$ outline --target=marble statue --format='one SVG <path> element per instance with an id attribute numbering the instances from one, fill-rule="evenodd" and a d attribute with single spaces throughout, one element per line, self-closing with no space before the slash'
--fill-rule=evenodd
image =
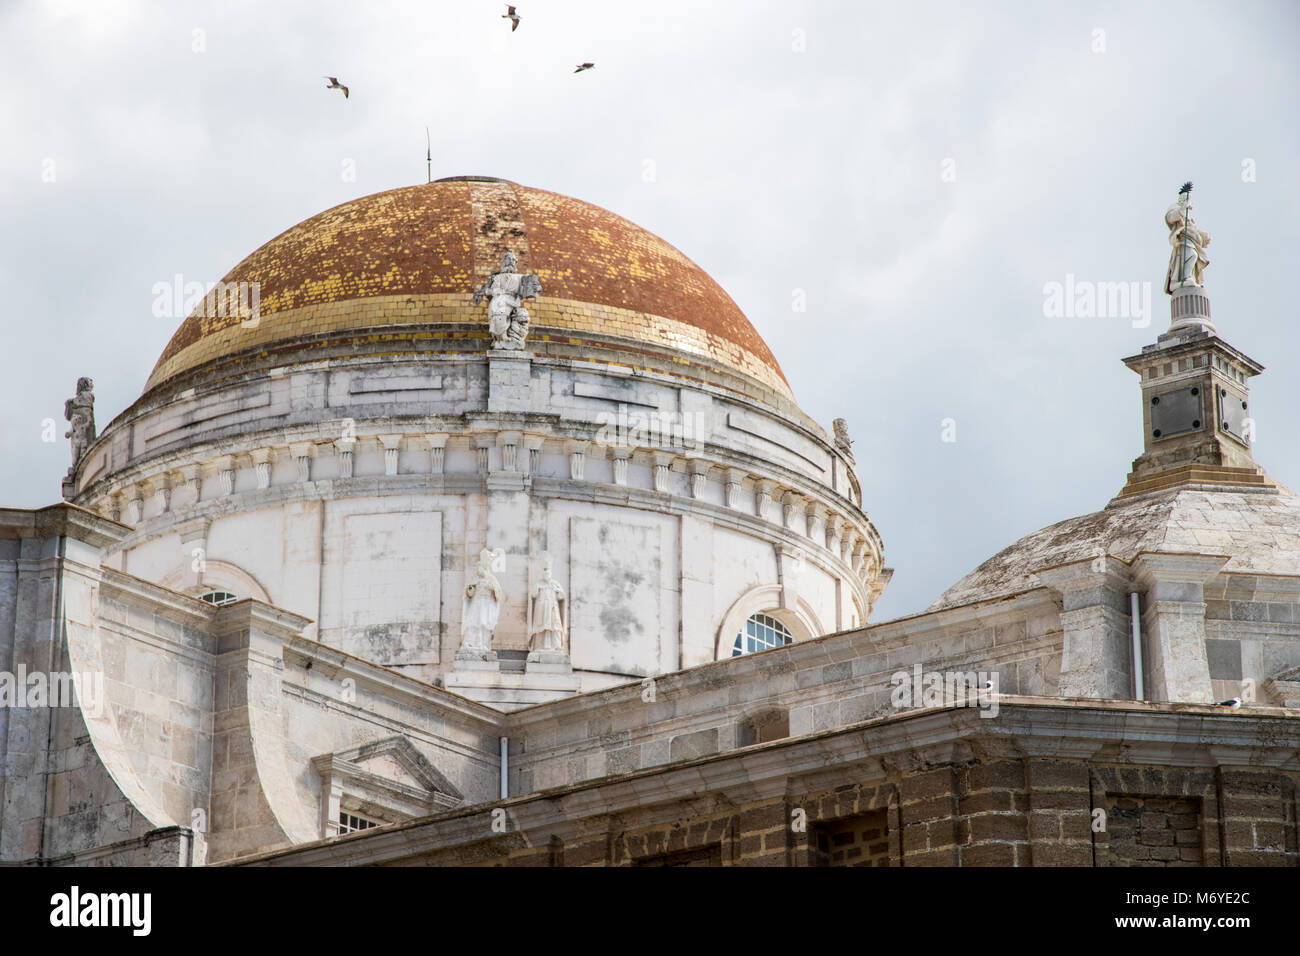
<path id="1" fill-rule="evenodd" d="M 847 422 L 845 418 L 838 418 L 833 421 L 834 437 L 835 445 L 852 461 L 854 460 L 852 452 L 852 441 L 849 436 Z"/>
<path id="2" fill-rule="evenodd" d="M 563 653 L 565 649 L 565 637 L 566 629 L 561 604 L 566 601 L 564 589 L 553 577 L 553 560 L 550 554 L 544 552 L 541 557 L 542 570 L 541 579 L 534 589 L 531 631 L 530 636 L 530 651 L 539 652 Z"/>
<path id="3" fill-rule="evenodd" d="M 528 332 L 530 317 L 522 303 L 524 299 L 537 297 L 541 291 L 540 278 L 534 274 L 523 275 L 517 272 L 517 257 L 511 252 L 506 252 L 499 271 L 493 274 L 474 294 L 473 300 L 476 305 L 486 296 L 488 300 L 489 327 L 493 348 L 517 350 L 523 348 Z"/>
<path id="4" fill-rule="evenodd" d="M 492 634 L 498 621 L 502 599 L 502 588 L 495 573 L 504 570 L 504 551 L 500 549 L 489 550 L 485 549 L 480 552 L 478 564 L 467 582 L 462 611 L 462 644 L 457 656 L 471 656 L 486 660 L 492 652 L 491 645 Z"/>
<path id="5" fill-rule="evenodd" d="M 72 465 L 69 470 L 69 477 L 73 474 L 82 457 L 96 437 L 93 408 L 94 400 L 92 379 L 85 377 L 77 379 L 76 396 L 65 401 L 65 418 L 70 422 L 70 430 L 64 434 L 71 442 Z"/>
<path id="6" fill-rule="evenodd" d="M 1190 195 L 1192 185 L 1189 181 L 1180 190 L 1178 200 L 1168 208 L 1165 214 L 1165 222 L 1170 231 L 1169 239 L 1172 249 L 1164 291 L 1171 293 L 1180 287 L 1204 287 L 1204 269 L 1210 263 L 1204 248 L 1210 244 L 1210 235 L 1198 227 L 1190 215 L 1191 206 Z"/>

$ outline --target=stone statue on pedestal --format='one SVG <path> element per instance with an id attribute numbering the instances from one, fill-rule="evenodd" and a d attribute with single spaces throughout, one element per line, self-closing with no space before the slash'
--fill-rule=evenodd
<path id="1" fill-rule="evenodd" d="M 852 450 L 853 443 L 849 435 L 846 418 L 838 418 L 833 421 L 834 437 L 835 445 L 852 461 L 854 461 Z"/>
<path id="2" fill-rule="evenodd" d="M 1188 181 L 1180 190 L 1178 200 L 1167 209 L 1164 219 L 1170 231 L 1169 239 L 1172 249 L 1164 291 L 1171 294 L 1178 288 L 1204 286 L 1204 269 L 1210 263 L 1204 249 L 1210 244 L 1210 235 L 1198 227 L 1190 215 L 1190 193 L 1193 185 Z"/>
<path id="3" fill-rule="evenodd" d="M 553 578 L 553 560 L 550 554 L 543 552 L 541 557 L 542 567 L 541 579 L 535 587 L 533 596 L 532 621 L 530 632 L 530 653 L 563 654 L 565 650 L 566 627 L 561 605 L 566 599 L 564 588 Z"/>
<path id="4" fill-rule="evenodd" d="M 528 333 L 530 317 L 522 305 L 524 299 L 537 297 L 541 290 L 540 278 L 534 274 L 523 275 L 516 271 L 517 257 L 511 252 L 506 252 L 499 271 L 493 274 L 474 294 L 473 300 L 476 305 L 486 296 L 489 301 L 489 326 L 493 349 L 522 350 Z"/>
<path id="5" fill-rule="evenodd" d="M 462 644 L 456 655 L 457 659 L 491 660 L 496 658 L 491 646 L 492 635 L 498 621 L 503 594 L 500 583 L 493 571 L 504 571 L 504 551 L 500 549 L 490 550 L 485 549 L 480 552 L 478 564 L 466 585 L 462 611 Z"/>
<path id="6" fill-rule="evenodd" d="M 76 396 L 65 401 L 65 418 L 70 422 L 70 429 L 64 436 L 71 439 L 72 464 L 67 473 L 70 479 L 75 472 L 76 468 L 84 454 L 96 437 L 93 407 L 94 403 L 93 380 L 87 377 L 78 378 L 76 389 Z"/>

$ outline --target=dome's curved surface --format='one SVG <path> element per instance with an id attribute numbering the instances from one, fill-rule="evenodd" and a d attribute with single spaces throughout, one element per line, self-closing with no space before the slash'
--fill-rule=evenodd
<path id="1" fill-rule="evenodd" d="M 706 273 L 670 244 L 611 212 L 576 199 L 499 180 L 465 177 L 388 191 L 350 201 L 305 220 L 261 246 L 224 277 L 223 283 L 258 283 L 260 312 L 256 323 L 201 307 L 184 321 L 163 352 L 146 385 L 145 392 L 180 374 L 255 349 L 272 352 L 291 342 L 327 341 L 330 335 L 368 329 L 482 324 L 486 344 L 486 307 L 473 305 L 472 292 L 497 268 L 506 250 L 516 253 L 520 272 L 536 272 L 542 280 L 542 298 L 527 303 L 533 321 L 529 341 L 561 338 L 573 344 L 626 341 L 672 355 L 674 363 L 713 362 L 756 381 L 786 398 L 793 398 L 775 357 L 736 304 Z"/>
<path id="2" fill-rule="evenodd" d="M 1059 522 L 1026 536 L 981 564 L 951 587 L 930 606 L 931 610 L 1010 595 L 1039 585 L 1034 571 L 1108 554 L 1126 562 L 1143 552 L 1169 552 L 1230 556 L 1224 571 L 1300 575 L 1300 499 L 1283 488 L 1274 493 L 1224 491 L 1181 488 L 1123 499 L 1098 512 Z"/>

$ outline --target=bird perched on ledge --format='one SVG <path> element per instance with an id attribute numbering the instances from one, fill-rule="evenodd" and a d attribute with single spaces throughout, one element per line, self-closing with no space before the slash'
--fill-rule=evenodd
<path id="1" fill-rule="evenodd" d="M 1219 702 L 1217 706 L 1225 707 L 1233 709 L 1237 709 L 1241 706 L 1242 702 L 1241 698 L 1237 697 Z"/>

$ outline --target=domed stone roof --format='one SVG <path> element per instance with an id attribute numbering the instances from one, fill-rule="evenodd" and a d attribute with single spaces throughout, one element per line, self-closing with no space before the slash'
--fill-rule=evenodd
<path id="1" fill-rule="evenodd" d="M 1107 554 L 1126 562 L 1143 552 L 1166 552 L 1230 556 L 1224 572 L 1300 575 L 1300 499 L 1280 485 L 1274 493 L 1187 487 L 1117 499 L 1101 511 L 1059 522 L 1027 536 L 993 556 L 952 586 L 930 606 L 931 610 L 1009 595 L 1038 586 L 1034 571 Z"/>
<path id="2" fill-rule="evenodd" d="M 454 339 L 487 339 L 486 306 L 472 303 L 472 292 L 498 268 L 505 250 L 516 253 L 519 271 L 539 274 L 543 295 L 526 303 L 532 318 L 529 342 L 560 341 L 633 366 L 640 351 L 671 363 L 679 374 L 690 375 L 692 365 L 724 367 L 787 399 L 793 398 L 775 357 L 736 304 L 708 275 L 673 246 L 608 210 L 551 192 L 484 177 L 461 177 L 361 197 L 313 216 L 264 244 L 224 276 L 223 283 L 258 283 L 260 314 L 255 323 L 202 306 L 184 321 L 163 352 L 146 385 L 145 392 L 192 369 L 219 365 L 248 354 L 301 356 L 301 349 L 346 342 L 364 345 L 365 331 L 385 329 L 389 340 L 406 337 L 421 351 L 437 351 Z"/>

